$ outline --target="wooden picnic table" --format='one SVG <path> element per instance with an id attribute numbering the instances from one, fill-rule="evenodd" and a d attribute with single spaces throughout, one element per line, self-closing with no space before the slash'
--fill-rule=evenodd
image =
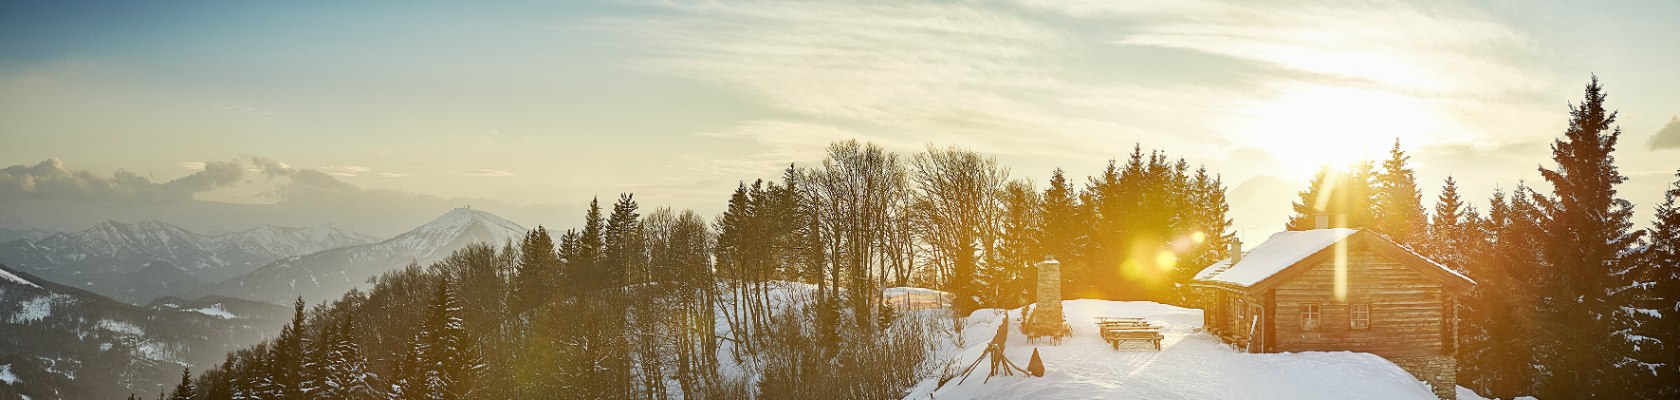
<path id="1" fill-rule="evenodd" d="M 1159 333 L 1163 326 L 1151 323 L 1142 318 L 1130 317 L 1097 317 L 1101 335 L 1104 340 L 1110 343 L 1112 348 L 1117 350 L 1122 342 L 1133 341 L 1142 341 L 1151 343 L 1158 352 L 1161 348 L 1161 341 L 1165 337 Z"/>

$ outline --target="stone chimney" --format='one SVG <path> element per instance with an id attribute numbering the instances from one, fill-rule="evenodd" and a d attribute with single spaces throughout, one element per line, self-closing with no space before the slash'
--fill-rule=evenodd
<path id="1" fill-rule="evenodd" d="M 1063 322 L 1063 316 L 1060 273 L 1059 271 L 1060 263 L 1054 259 L 1048 258 L 1036 264 L 1038 271 L 1037 294 L 1037 304 L 1035 310 L 1032 314 L 1032 325 L 1040 332 L 1058 332 Z"/>
<path id="2" fill-rule="evenodd" d="M 1314 229 L 1326 229 L 1330 228 L 1330 217 L 1328 214 L 1320 213 L 1314 216 L 1315 226 L 1314 224 Z"/>
<path id="3" fill-rule="evenodd" d="M 1240 262 L 1243 254 L 1243 244 L 1240 238 L 1233 238 L 1229 248 L 1230 253 L 1231 263 L 1232 266 Z"/>

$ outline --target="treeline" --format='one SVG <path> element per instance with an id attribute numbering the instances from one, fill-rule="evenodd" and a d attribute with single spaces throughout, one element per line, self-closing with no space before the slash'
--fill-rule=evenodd
<path id="1" fill-rule="evenodd" d="M 1126 164 L 1113 163 L 1078 190 L 1057 170 L 1043 193 L 1026 180 L 1014 178 L 992 158 L 965 149 L 932 147 L 908 158 L 856 140 L 832 143 L 824 160 L 809 167 L 790 166 L 778 180 L 742 183 L 729 199 L 726 212 L 709 221 L 692 212 L 660 208 L 644 216 L 632 195 L 624 194 L 607 211 L 592 201 L 581 227 L 554 235 L 540 226 L 515 243 L 470 246 L 431 266 L 412 265 L 371 280 L 371 287 L 313 307 L 297 302 L 293 321 L 273 340 L 229 354 L 224 363 L 195 377 L 188 374 L 172 397 L 198 399 L 669 398 L 801 397 L 894 398 L 937 367 L 924 360 L 934 339 L 952 330 L 950 316 L 898 311 L 881 301 L 883 287 L 931 286 L 952 292 L 958 316 L 981 307 L 1018 307 L 1032 297 L 1033 264 L 1049 256 L 1064 260 L 1069 296 L 1177 300 L 1175 286 L 1205 264 L 1224 256 L 1229 224 L 1220 178 L 1160 153 L 1135 150 Z"/>
<path id="2" fill-rule="evenodd" d="M 1613 154 L 1620 134 L 1615 111 L 1605 109 L 1605 91 L 1594 76 L 1581 103 L 1571 106 L 1569 128 L 1552 145 L 1554 166 L 1538 169 L 1551 189 L 1537 189 L 1520 182 L 1511 190 L 1495 189 L 1485 215 L 1461 197 L 1457 183 L 1448 176 L 1432 211 L 1424 211 L 1414 178 L 1398 143 L 1380 169 L 1364 161 L 1339 174 L 1322 170 L 1312 186 L 1302 192 L 1288 230 L 1312 229 L 1316 215 L 1337 215 L 1333 225 L 1371 228 L 1474 279 L 1478 284 L 1469 298 L 1459 299 L 1459 383 L 1485 396 L 1503 398 L 1535 394 L 1542 398 L 1680 398 L 1680 213 L 1673 202 L 1680 196 L 1680 181 L 1668 190 L 1649 229 L 1632 229 L 1632 204 L 1617 196 L 1616 186 L 1626 179 L 1615 166 Z"/>

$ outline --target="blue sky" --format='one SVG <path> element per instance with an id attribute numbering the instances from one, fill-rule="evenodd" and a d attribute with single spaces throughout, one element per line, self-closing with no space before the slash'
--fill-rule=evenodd
<path id="1" fill-rule="evenodd" d="M 1496 187 L 1540 182 L 1534 167 L 1548 163 L 1547 142 L 1562 133 L 1567 108 L 1592 72 L 1604 79 L 1625 130 L 1617 160 L 1631 180 L 1622 190 L 1646 215 L 1680 163 L 1680 149 L 1651 149 L 1650 140 L 1679 114 L 1680 3 L 1672 2 L 1169 2 L 1002 0 L 932 2 L 539 2 L 494 4 L 351 2 L 10 2 L 0 4 L 0 160 L 5 165 L 33 165 L 51 157 L 103 177 L 121 168 L 161 181 L 195 173 L 206 162 L 273 159 L 292 168 L 320 171 L 359 188 L 389 190 L 508 208 L 520 222 L 571 225 L 577 207 L 591 196 L 636 191 L 645 203 L 717 212 L 737 180 L 775 177 L 789 162 L 814 162 L 828 141 L 857 137 L 909 153 L 928 143 L 963 145 L 996 155 L 1019 176 L 1042 183 L 1055 166 L 1084 177 L 1140 142 L 1220 172 L 1243 202 L 1232 206 L 1245 236 L 1264 236 L 1280 225 L 1294 192 L 1317 164 L 1381 156 L 1397 136 L 1413 154 L 1427 198 L 1450 173 L 1479 201 Z M 251 203 L 284 202 L 286 181 L 252 176 L 238 185 L 197 194 L 201 199 Z"/>

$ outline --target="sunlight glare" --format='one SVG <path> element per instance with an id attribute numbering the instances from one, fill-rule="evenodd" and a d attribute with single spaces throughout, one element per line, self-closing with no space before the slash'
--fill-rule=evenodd
<path id="1" fill-rule="evenodd" d="M 1379 90 L 1310 84 L 1293 83 L 1280 87 L 1274 98 L 1257 102 L 1244 111 L 1240 120 L 1231 129 L 1247 139 L 1249 144 L 1269 152 L 1281 168 L 1279 172 L 1288 176 L 1310 176 L 1320 164 L 1347 165 L 1364 158 L 1381 157 L 1397 137 L 1410 146 L 1424 144 L 1429 135 L 1451 132 L 1447 120 L 1436 106 L 1414 96 Z"/>

